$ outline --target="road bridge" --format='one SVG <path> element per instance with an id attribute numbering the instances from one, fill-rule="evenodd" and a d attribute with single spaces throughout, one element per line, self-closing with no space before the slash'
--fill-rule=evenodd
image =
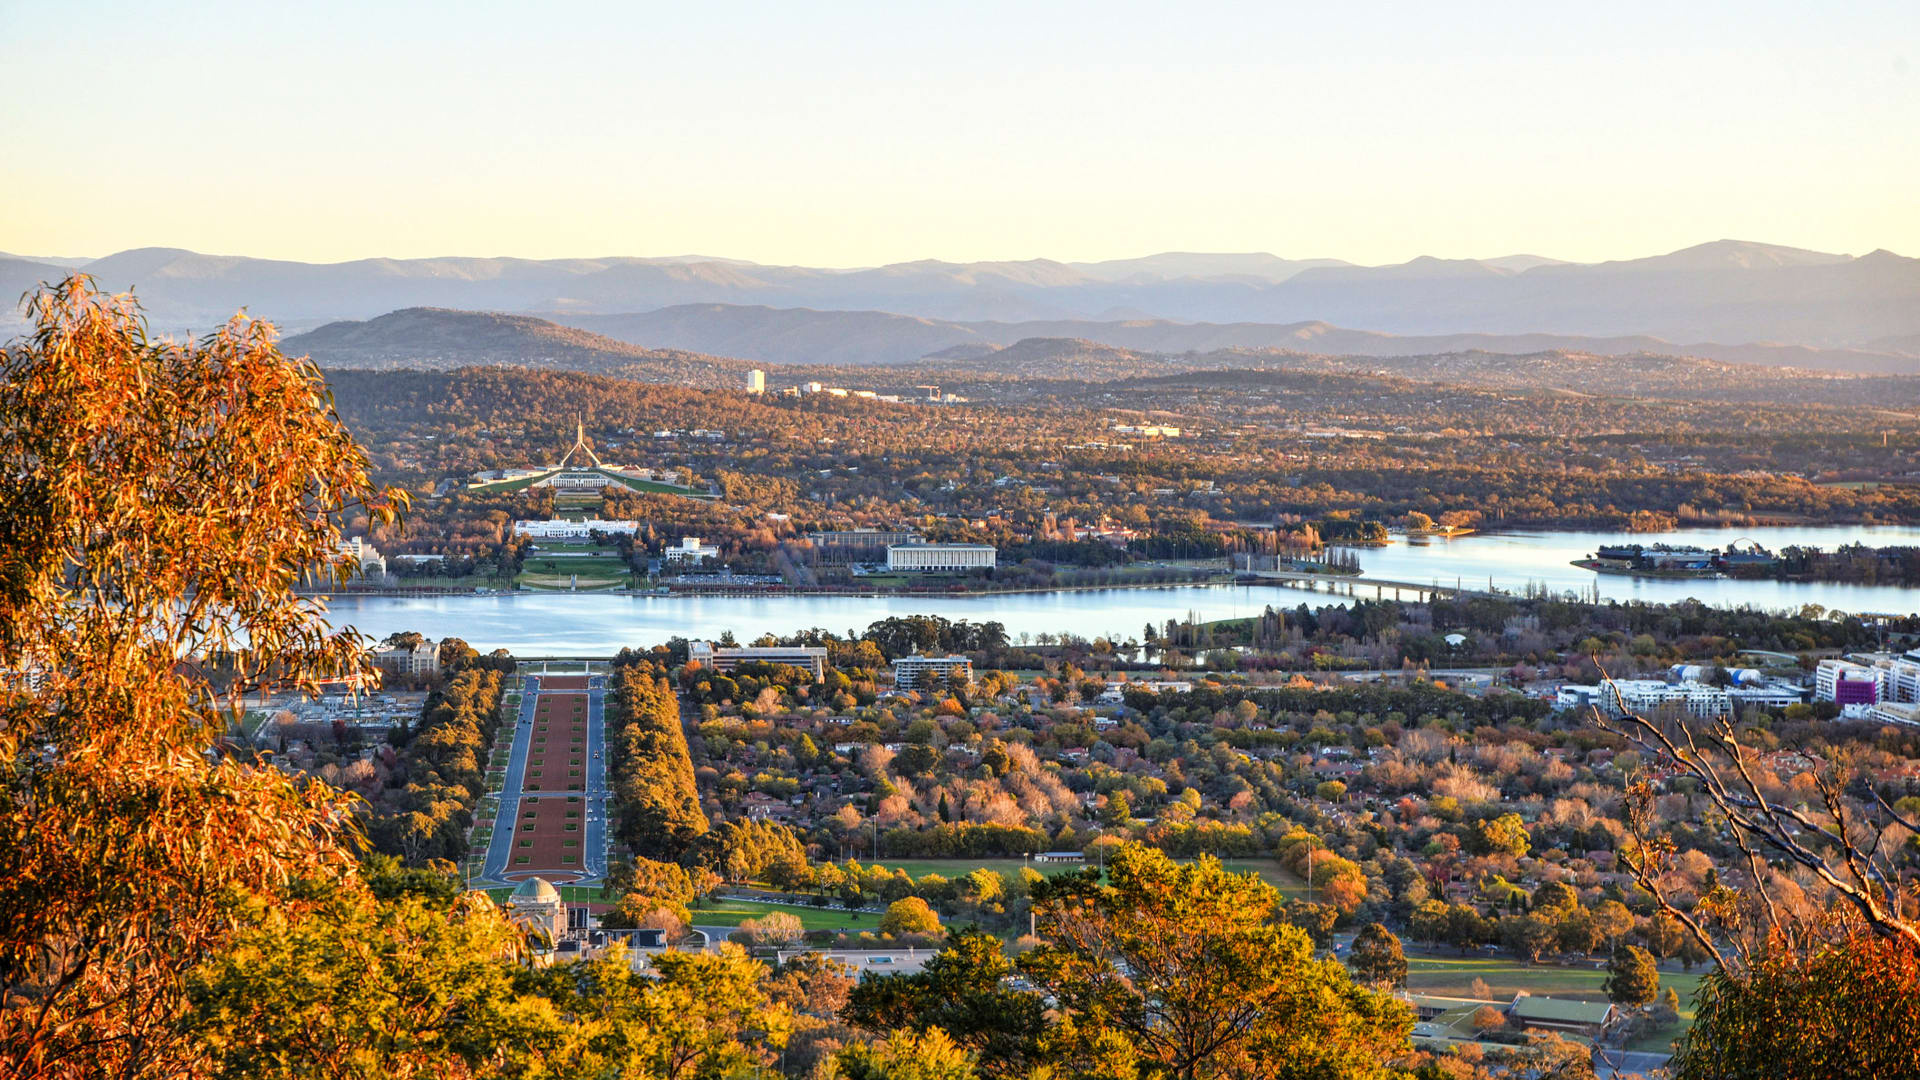
<path id="1" fill-rule="evenodd" d="M 1240 580 L 1267 583 L 1337 596 L 1374 599 L 1413 600 L 1423 603 L 1442 598 L 1507 596 L 1490 589 L 1467 588 L 1457 581 L 1453 587 L 1436 582 L 1422 583 L 1356 576 L 1285 570 L 1242 570 L 1235 572 Z"/>

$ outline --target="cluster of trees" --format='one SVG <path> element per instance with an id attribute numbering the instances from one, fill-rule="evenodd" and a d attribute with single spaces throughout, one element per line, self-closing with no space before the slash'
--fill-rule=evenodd
<path id="1" fill-rule="evenodd" d="M 1358 864 L 1324 848 L 1315 836 L 1304 829 L 1293 829 L 1274 843 L 1273 850 L 1284 865 L 1301 879 L 1310 882 L 1317 895 L 1342 915 L 1349 915 L 1366 900 L 1368 888 L 1366 875 Z"/>
<path id="2" fill-rule="evenodd" d="M 681 862 L 695 841 L 708 832 L 709 821 L 701 809 L 676 696 L 664 676 L 650 663 L 639 662 L 616 666 L 607 692 L 607 737 L 614 796 L 613 835 L 636 856 L 666 862 Z"/>
<path id="3" fill-rule="evenodd" d="M 741 706 L 756 713 L 767 711 L 781 702 L 810 700 L 817 693 L 821 701 L 830 701 L 837 696 L 846 695 L 850 703 L 855 702 L 853 681 L 839 670 L 827 669 L 817 685 L 811 670 L 791 665 L 748 660 L 726 672 L 710 671 L 690 665 L 682 669 L 678 680 L 683 694 L 693 703 L 719 705 L 724 704 Z M 866 697 L 871 704 L 873 697 L 870 688 Z"/>
<path id="4" fill-rule="evenodd" d="M 526 488 L 515 491 L 456 491 L 440 499 L 421 500 L 404 523 L 378 523 L 358 514 L 349 515 L 348 529 L 361 534 L 388 558 L 389 572 L 406 577 L 449 578 L 475 577 L 503 582 L 508 581 L 519 571 L 530 541 L 512 530 L 514 520 L 542 520 L 554 515 L 553 488 Z M 411 554 L 444 556 L 434 561 L 402 560 L 394 557 Z"/>
<path id="5" fill-rule="evenodd" d="M 809 864 L 802 853 L 767 865 L 763 878 L 770 887 L 800 896 L 810 896 L 815 904 L 824 906 L 836 900 L 850 909 L 878 901 L 891 905 L 910 898 L 950 918 L 975 924 L 1009 927 L 1018 922 L 1033 887 L 1043 876 L 1027 866 L 1012 874 L 981 867 L 952 877 L 931 871 L 915 879 L 903 869 L 889 869 L 880 864 L 862 865 L 857 859 Z"/>
<path id="6" fill-rule="evenodd" d="M 996 620 L 974 623 L 964 619 L 950 620 L 934 614 L 890 617 L 870 624 L 860 636 L 861 640 L 873 642 L 887 661 L 918 653 L 965 653 L 994 654 L 1006 648 L 1009 641 L 1004 625 Z"/>
<path id="7" fill-rule="evenodd" d="M 299 905 L 259 912 L 224 948 L 187 973 L 181 1029 L 194 1055 L 171 1074 L 243 1079 L 331 1076 L 400 1076 L 552 1078 L 618 1076 L 673 1080 L 696 1076 L 736 1076 L 774 1065 L 794 1026 L 793 986 L 780 986 L 763 965 L 729 945 L 714 953 L 671 953 L 651 958 L 646 972 L 636 972 L 620 945 L 582 963 L 543 968 L 528 964 L 526 936 L 481 894 L 460 894 L 448 877 L 399 879 L 378 864 L 355 878 L 315 885 Z"/>
<path id="8" fill-rule="evenodd" d="M 1063 1075 L 1116 1077 L 1321 1075 L 1358 1078 L 1395 1076 L 1412 1055 L 1407 1040 L 1413 1018 L 1403 1004 L 1355 985 L 1339 963 L 1318 959 L 1310 936 L 1277 917 L 1279 895 L 1253 875 L 1231 875 L 1210 859 L 1183 866 L 1146 847 L 1124 846 L 1116 850 L 1104 876 L 1095 872 L 1046 878 L 1034 887 L 1034 916 L 1040 943 L 1009 962 L 992 939 L 963 934 L 920 974 L 866 980 L 854 989 L 846 1011 L 854 1023 L 871 1031 L 940 1031 L 976 1055 L 981 1076 L 1025 1077 L 1044 1067 Z M 1033 989 L 1010 990 L 1004 977 L 1017 972 Z"/>
<path id="9" fill-rule="evenodd" d="M 1254 672 L 1362 669 L 1408 665 L 1457 666 L 1551 665 L 1576 681 L 1595 681 L 1600 666 L 1618 676 L 1659 670 L 1677 661 L 1722 663 L 1729 667 L 1746 666 L 1737 655 L 1741 650 L 1805 651 L 1872 647 L 1878 628 L 1815 604 L 1785 614 L 1712 606 L 1692 600 L 1669 604 L 1583 600 L 1543 593 L 1527 596 L 1436 599 L 1426 604 L 1362 598 L 1344 606 L 1267 607 L 1260 615 L 1228 620 L 1170 619 L 1160 626 L 1147 625 L 1140 640 L 1145 657 L 1168 667 Z M 1079 648 L 1075 656 L 1087 665 L 1129 666 L 1096 649 Z M 1920 615 L 1892 620 L 1889 630 L 1904 633 L 1920 632 Z"/>
<path id="10" fill-rule="evenodd" d="M 472 810 L 485 791 L 485 772 L 500 723 L 502 694 L 511 677 L 490 666 L 467 666 L 456 671 L 429 695 L 416 726 L 396 730 L 391 739 L 404 765 L 390 774 L 390 787 L 373 800 L 366 832 L 377 850 L 402 857 L 413 866 L 429 859 L 459 860 L 467 855 L 467 831 L 472 825 Z"/>
<path id="11" fill-rule="evenodd" d="M 1777 553 L 1778 562 L 1771 565 L 1735 566 L 1728 571 L 1735 577 L 1775 577 L 1788 580 L 1805 580 L 1873 585 L 1913 586 L 1920 583 L 1920 547 L 1906 546 L 1873 547 L 1863 544 L 1850 544 L 1829 552 L 1810 546 L 1786 546 Z"/>
<path id="12" fill-rule="evenodd" d="M 703 838 L 698 855 L 703 864 L 712 866 L 729 881 L 764 880 L 777 872 L 775 868 L 805 861 L 804 847 L 791 829 L 781 823 L 765 820 L 728 820 L 721 823 Z"/>
<path id="13" fill-rule="evenodd" d="M 1524 889 L 1501 882 L 1487 892 L 1490 910 L 1506 912 L 1489 918 L 1473 905 L 1428 899 L 1413 910 L 1407 924 L 1412 938 L 1435 945 L 1445 944 L 1464 950 L 1483 944 L 1496 944 L 1533 963 L 1548 953 L 1589 954 L 1600 948 L 1616 948 L 1639 929 L 1662 957 L 1679 955 L 1691 963 L 1703 959 L 1671 920 L 1648 919 L 1637 922 L 1633 911 L 1616 899 L 1604 899 L 1590 907 L 1583 904 L 1578 891 L 1562 881 L 1543 882 L 1530 898 Z"/>

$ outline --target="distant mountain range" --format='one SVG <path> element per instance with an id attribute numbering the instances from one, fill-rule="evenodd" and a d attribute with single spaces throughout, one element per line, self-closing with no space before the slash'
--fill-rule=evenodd
<path id="1" fill-rule="evenodd" d="M 1342 328 L 1320 321 L 1293 323 L 1185 323 L 1162 320 L 983 322 L 959 322 L 871 311 L 829 311 L 724 305 L 680 305 L 646 313 L 614 315 L 555 315 L 560 322 L 624 341 L 744 358 L 767 364 L 858 366 L 901 364 L 929 356 L 951 359 L 980 356 L 1031 338 L 1068 339 L 1160 354 L 1206 353 L 1226 349 L 1280 349 L 1312 354 L 1388 357 L 1477 351 L 1521 355 L 1560 350 L 1600 356 L 1654 355 L 1699 357 L 1730 363 L 1869 373 L 1920 374 L 1920 335 L 1880 342 L 1876 348 L 1849 349 L 1767 344 L 1677 343 L 1646 335 L 1599 337 L 1537 333 L 1506 335 L 1478 333 L 1408 336 Z"/>
<path id="2" fill-rule="evenodd" d="M 1180 323 L 1349 326 L 1397 335 L 1530 334 L 1607 338 L 1644 336 L 1663 342 L 1761 343 L 1911 355 L 1920 333 L 1920 261 L 1884 251 L 1853 257 L 1740 241 L 1718 241 L 1651 258 L 1577 265 L 1531 255 L 1486 259 L 1423 259 L 1372 268 L 1328 259 L 1289 260 L 1265 254 L 1172 253 L 1099 263 L 922 261 L 851 270 L 771 266 L 706 257 L 535 260 L 474 258 L 374 259 L 324 265 L 199 254 L 177 249 L 138 249 L 84 262 L 0 256 L 0 296 L 17 296 L 37 282 L 80 268 L 111 289 L 138 288 L 157 329 L 206 328 L 242 307 L 294 329 L 340 319 L 366 319 L 403 307 L 434 307 L 556 314 L 569 320 L 696 305 L 884 313 L 949 323 Z M 901 354 L 889 344 L 863 362 L 885 362 Z"/>

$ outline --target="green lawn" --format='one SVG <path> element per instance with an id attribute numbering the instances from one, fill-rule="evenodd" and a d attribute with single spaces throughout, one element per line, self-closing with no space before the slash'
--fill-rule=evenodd
<path id="1" fill-rule="evenodd" d="M 573 903 L 612 903 L 609 899 L 602 896 L 599 886 L 581 886 L 567 885 L 558 887 L 564 902 Z M 514 886 L 487 888 L 485 893 L 497 903 L 503 903 L 511 896 Z"/>
<path id="2" fill-rule="evenodd" d="M 630 568 L 616 553 L 550 557 L 536 555 L 526 558 L 522 565 L 522 574 L 571 574 L 607 576 L 621 576 L 629 572 Z"/>
<path id="3" fill-rule="evenodd" d="M 693 922 L 698 925 L 737 926 L 746 919 L 763 917 L 774 912 L 784 912 L 797 915 L 806 930 L 843 928 L 877 931 L 881 916 L 877 913 L 851 912 L 837 906 L 820 908 L 804 905 L 754 903 L 736 900 L 716 900 L 708 905 L 690 908 Z"/>
<path id="4" fill-rule="evenodd" d="M 1472 997 L 1472 984 L 1476 977 L 1488 983 L 1494 998 L 1508 998 L 1523 990 L 1531 994 L 1590 1001 L 1606 1001 L 1603 985 L 1606 978 L 1604 967 L 1584 966 L 1531 965 L 1507 957 L 1451 957 L 1409 956 L 1407 986 L 1413 992 L 1458 997 Z M 1690 1025 L 1694 1015 L 1691 1001 L 1700 981 L 1699 974 L 1660 971 L 1661 990 L 1671 987 L 1679 994 L 1681 1022 L 1633 1040 L 1630 1049 L 1661 1052 Z"/>
<path id="5" fill-rule="evenodd" d="M 523 560 L 519 583 L 524 586 L 545 586 L 566 588 L 576 574 L 582 587 L 599 584 L 625 584 L 631 581 L 631 568 L 612 547 L 584 541 L 547 541 L 539 544 L 538 549 Z"/>
<path id="6" fill-rule="evenodd" d="M 581 576 L 577 579 L 566 575 L 539 576 L 523 574 L 518 583 L 521 590 L 529 592 L 563 592 L 576 590 L 585 592 L 609 590 L 632 584 L 628 577 L 606 578 Z"/>
<path id="7" fill-rule="evenodd" d="M 604 552 L 610 553 L 617 550 L 610 545 L 604 544 L 596 544 L 589 540 L 543 539 L 537 542 L 535 556 L 557 553 L 570 553 L 577 555 Z"/>
<path id="8" fill-rule="evenodd" d="M 715 498 L 710 493 L 691 488 L 651 481 L 630 479 L 621 481 L 628 487 L 642 492 L 674 495 L 701 500 L 711 500 Z"/>
<path id="9" fill-rule="evenodd" d="M 590 661 L 564 659 L 547 661 L 524 661 L 517 664 L 516 674 L 521 676 L 546 674 L 557 675 L 568 675 L 589 674 L 606 671 L 605 662 L 597 665 Z"/>

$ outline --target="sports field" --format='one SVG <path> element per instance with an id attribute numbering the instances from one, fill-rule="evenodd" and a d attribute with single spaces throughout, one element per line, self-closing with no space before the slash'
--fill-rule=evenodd
<path id="1" fill-rule="evenodd" d="M 1585 965 L 1532 964 L 1505 957 L 1471 957 L 1408 956 L 1407 988 L 1412 992 L 1454 997 L 1472 997 L 1474 979 L 1484 980 L 1494 999 L 1509 999 L 1523 990 L 1529 994 L 1598 1002 L 1608 1000 L 1603 986 L 1607 976 L 1602 960 Z M 1674 988 L 1681 1004 L 1680 1023 L 1652 1032 L 1634 1041 L 1629 1049 L 1661 1052 L 1690 1025 L 1694 1015 L 1692 998 L 1701 981 L 1698 974 L 1661 970 L 1660 989 Z"/>

